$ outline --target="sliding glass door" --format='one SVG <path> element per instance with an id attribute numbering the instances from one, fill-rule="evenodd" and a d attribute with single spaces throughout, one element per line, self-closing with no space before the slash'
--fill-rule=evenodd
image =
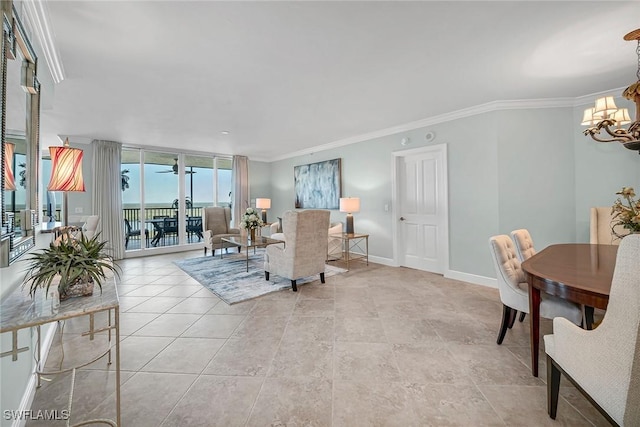
<path id="1" fill-rule="evenodd" d="M 229 206 L 231 186 L 231 157 L 209 156 L 135 149 L 123 149 L 122 166 L 123 203 L 125 222 L 125 242 L 126 250 L 148 250 L 202 243 L 203 234 L 202 225 L 202 209 L 207 206 Z"/>

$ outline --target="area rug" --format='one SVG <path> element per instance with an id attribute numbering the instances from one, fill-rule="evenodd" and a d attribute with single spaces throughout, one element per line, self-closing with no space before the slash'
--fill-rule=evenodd
<path id="1" fill-rule="evenodd" d="M 265 280 L 263 256 L 265 250 L 259 250 L 254 254 L 250 252 L 249 265 L 249 272 L 246 271 L 246 257 L 245 253 L 224 254 L 222 260 L 219 255 L 185 259 L 173 262 L 180 268 L 228 304 L 234 304 L 261 296 L 266 294 L 291 288 L 291 280 L 272 274 L 269 281 Z M 325 278 L 348 271 L 331 265 L 325 265 Z M 297 280 L 298 287 L 303 284 L 319 280 L 319 274 Z"/>

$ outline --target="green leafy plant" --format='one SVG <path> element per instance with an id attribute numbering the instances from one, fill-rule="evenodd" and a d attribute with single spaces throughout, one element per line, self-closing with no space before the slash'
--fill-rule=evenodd
<path id="1" fill-rule="evenodd" d="M 105 250 L 107 243 L 99 240 L 100 232 L 91 238 L 87 238 L 80 231 L 76 238 L 72 233 L 72 229 L 68 228 L 47 248 L 33 254 L 25 260 L 30 264 L 22 284 L 30 287 L 30 296 L 34 296 L 38 288 L 43 288 L 47 294 L 54 280 L 59 277 L 58 288 L 62 300 L 71 285 L 92 282 L 102 288 L 102 282 L 107 279 L 106 272 L 111 271 L 119 278 L 119 268 L 113 261 L 113 257 Z"/>

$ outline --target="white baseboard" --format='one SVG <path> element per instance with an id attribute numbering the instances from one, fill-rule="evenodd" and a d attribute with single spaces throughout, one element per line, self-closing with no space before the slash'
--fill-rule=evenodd
<path id="1" fill-rule="evenodd" d="M 398 267 L 399 265 L 392 259 L 388 258 L 369 255 L 369 257 L 368 258 L 370 262 L 384 265 L 394 267 Z"/>
<path id="2" fill-rule="evenodd" d="M 497 288 L 497 279 L 468 273 L 466 273 L 453 270 L 447 270 L 444 275 L 444 277 L 484 286 L 493 288 Z"/>
<path id="3" fill-rule="evenodd" d="M 31 374 L 23 395 L 18 409 L 19 413 L 25 413 L 31 408 L 35 395 L 37 384 L 37 376 L 35 371 L 38 366 L 34 364 L 33 370 Z M 41 352 L 42 357 L 41 366 L 45 366 L 49 351 L 56 333 L 58 323 L 54 321 L 47 329 L 47 331 L 41 342 L 42 347 Z M 15 419 L 12 424 L 12 427 L 24 427 L 26 424 L 26 419 Z"/>

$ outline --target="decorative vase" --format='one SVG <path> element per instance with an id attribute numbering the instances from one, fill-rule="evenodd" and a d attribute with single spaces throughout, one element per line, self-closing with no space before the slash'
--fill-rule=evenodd
<path id="1" fill-rule="evenodd" d="M 250 240 L 252 240 L 252 241 L 256 239 L 256 230 L 255 228 L 251 228 L 250 231 Z"/>
<path id="2" fill-rule="evenodd" d="M 91 279 L 87 281 L 78 281 L 72 285 L 71 285 L 65 290 L 60 292 L 60 301 L 63 301 L 69 298 L 83 296 L 89 296 L 93 295 L 94 283 Z"/>

